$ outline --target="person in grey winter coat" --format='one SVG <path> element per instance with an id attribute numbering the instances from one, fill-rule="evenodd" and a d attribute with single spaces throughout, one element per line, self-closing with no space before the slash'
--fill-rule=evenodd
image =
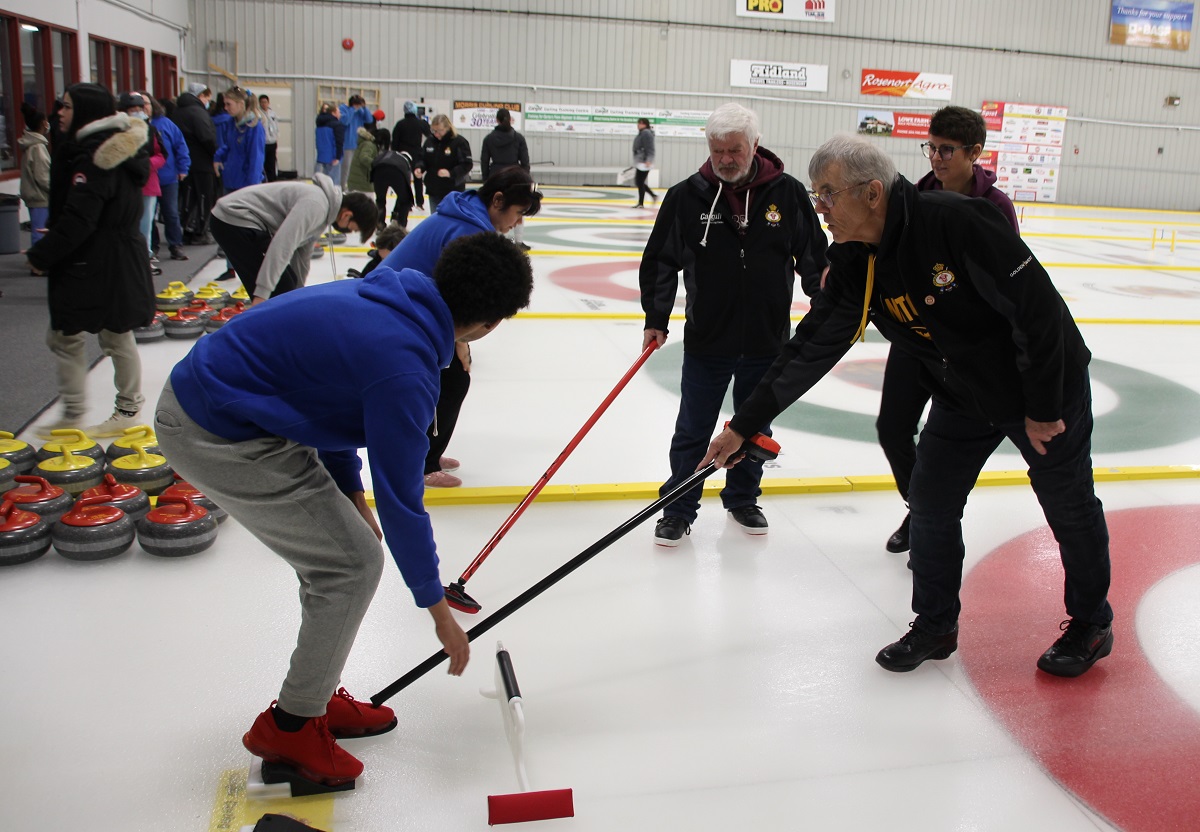
<path id="1" fill-rule="evenodd" d="M 519 166 L 526 171 L 531 171 L 527 145 L 524 136 L 513 128 L 511 114 L 507 108 L 499 108 L 496 114 L 497 126 L 483 140 L 481 155 L 481 171 L 484 181 L 493 173 L 514 166 Z M 523 242 L 523 221 L 512 228 L 512 240 L 523 250 L 527 251 L 531 248 Z"/>
<path id="2" fill-rule="evenodd" d="M 64 94 L 61 121 L 64 136 L 52 159 L 48 233 L 26 253 L 31 266 L 47 273 L 50 322 L 47 344 L 56 359 L 62 414 L 60 419 L 37 430 L 46 439 L 54 428 L 79 427 L 86 413 L 86 379 L 88 369 L 84 333 L 98 333 L 101 348 L 112 359 L 117 390 L 115 411 L 106 422 L 86 429 L 93 438 L 116 436 L 140 422 L 144 397 L 141 391 L 141 365 L 132 329 L 150 324 L 155 313 L 155 298 L 145 240 L 138 228 L 143 209 L 142 190 L 150 177 L 146 123 L 117 112 L 112 94 L 98 84 L 82 83 L 71 86 Z"/>
<path id="3" fill-rule="evenodd" d="M 37 243 L 41 238 L 48 219 L 49 208 L 50 176 L 51 159 L 49 147 L 49 124 L 45 114 L 23 104 L 26 130 L 19 141 L 22 154 L 20 186 L 20 195 L 30 213 L 31 245 Z"/>
<path id="4" fill-rule="evenodd" d="M 638 197 L 637 208 L 643 208 L 645 196 L 649 196 L 652 202 L 657 202 L 657 197 L 647 184 L 648 173 L 653 166 L 655 158 L 655 136 L 648 119 L 640 117 L 637 122 L 639 130 L 633 144 L 633 156 Z"/>

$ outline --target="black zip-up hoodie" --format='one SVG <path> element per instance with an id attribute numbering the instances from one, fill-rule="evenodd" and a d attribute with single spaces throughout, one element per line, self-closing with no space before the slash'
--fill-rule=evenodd
<path id="1" fill-rule="evenodd" d="M 760 146 L 756 152 L 757 170 L 748 184 L 731 189 L 715 177 L 708 160 L 697 173 L 672 187 L 664 197 L 640 266 L 641 301 L 647 329 L 667 330 L 682 270 L 687 299 L 683 346 L 691 354 L 726 357 L 763 357 L 777 354 L 791 333 L 790 315 L 796 273 L 800 274 L 803 289 L 811 295 L 818 291 L 821 273 L 826 265 L 826 238 L 802 182 L 783 172 L 783 163 L 771 152 Z M 745 227 L 740 227 L 736 214 L 745 219 Z"/>
<path id="2" fill-rule="evenodd" d="M 866 299 L 870 320 L 890 342 L 920 358 L 934 397 L 996 425 L 1033 420 L 1050 423 L 1061 418 L 1067 376 L 1084 370 L 1091 356 L 1067 307 L 1047 273 L 999 210 L 988 201 L 943 191 L 921 192 L 899 176 L 889 197 L 884 233 L 878 247 L 856 242 L 830 246 L 831 269 L 825 286 L 781 355 L 731 421 L 731 429 L 749 437 L 808 391 L 848 351 L 860 327 Z M 875 256 L 873 286 L 867 298 L 868 265 Z"/>

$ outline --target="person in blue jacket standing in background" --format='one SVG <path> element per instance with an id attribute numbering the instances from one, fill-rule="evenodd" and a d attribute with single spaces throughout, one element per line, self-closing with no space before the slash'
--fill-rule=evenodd
<path id="1" fill-rule="evenodd" d="M 316 160 L 314 173 L 322 173 L 330 177 L 335 184 L 340 182 L 341 163 L 344 152 L 345 127 L 334 114 L 337 105 L 330 103 L 324 103 L 316 119 L 315 143 L 316 147 Z"/>
<path id="2" fill-rule="evenodd" d="M 166 156 L 166 162 L 158 171 L 161 189 L 160 207 L 164 222 L 164 228 L 171 259 L 180 261 L 189 259 L 182 249 L 183 237 L 179 206 L 179 186 L 189 173 L 191 165 L 191 159 L 185 138 L 177 126 L 167 116 L 159 100 L 142 93 L 151 109 L 151 123 L 158 131 Z M 157 238 L 153 243 L 153 247 L 157 250 Z M 157 226 L 152 232 L 157 237 Z"/>
<path id="3" fill-rule="evenodd" d="M 360 95 L 354 95 L 349 98 L 348 104 L 339 104 L 339 119 L 344 129 L 344 137 L 340 179 L 340 186 L 343 192 L 347 190 L 347 179 L 351 162 L 358 143 L 358 131 L 360 127 L 373 128 L 375 121 L 373 114 L 366 106 L 364 98 Z"/>
<path id="4" fill-rule="evenodd" d="M 218 150 L 214 157 L 214 168 L 222 180 L 224 194 L 229 194 L 247 186 L 261 184 L 264 178 L 263 167 L 265 156 L 265 131 L 257 112 L 257 101 L 254 95 L 236 86 L 226 91 L 224 98 L 226 112 L 230 117 L 230 123 L 225 129 L 225 142 Z M 227 271 L 220 279 L 230 279 L 237 275 L 232 264 L 227 258 Z"/>

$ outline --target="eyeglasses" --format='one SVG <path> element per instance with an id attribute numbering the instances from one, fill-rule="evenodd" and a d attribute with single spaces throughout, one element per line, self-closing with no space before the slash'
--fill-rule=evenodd
<path id="1" fill-rule="evenodd" d="M 851 189 L 864 185 L 869 184 L 869 180 L 827 193 L 821 193 L 811 190 L 807 192 L 814 208 L 824 205 L 826 209 L 832 209 L 834 206 L 834 197 L 839 194 Z"/>
<path id="2" fill-rule="evenodd" d="M 971 146 L 961 146 L 945 145 L 935 146 L 931 142 L 927 142 L 920 145 L 923 155 L 928 159 L 932 160 L 936 154 L 941 160 L 946 161 L 951 159 L 956 150 L 968 150 Z"/>

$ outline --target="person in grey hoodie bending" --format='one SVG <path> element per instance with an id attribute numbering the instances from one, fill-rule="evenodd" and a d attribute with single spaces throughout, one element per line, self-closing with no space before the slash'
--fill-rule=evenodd
<path id="1" fill-rule="evenodd" d="M 649 196 L 652 202 L 657 202 L 657 196 L 650 189 L 647 184 L 648 175 L 655 158 L 655 140 L 653 131 L 647 118 L 639 118 L 637 123 L 639 131 L 633 143 L 633 155 L 638 196 L 637 208 L 644 208 L 644 197 Z"/>
<path id="2" fill-rule="evenodd" d="M 482 176 L 485 182 L 492 173 L 514 166 L 519 166 L 527 172 L 531 171 L 527 145 L 524 136 L 512 127 L 512 118 L 509 110 L 501 107 L 496 114 L 497 126 L 483 141 L 481 156 L 481 169 Z M 530 247 L 523 242 L 523 223 L 517 223 L 512 230 L 512 239 L 523 251 L 529 251 Z"/>
<path id="3" fill-rule="evenodd" d="M 344 195 L 327 175 L 318 172 L 311 183 L 300 181 L 280 181 L 245 187 L 220 199 L 213 208 L 210 227 L 214 237 L 224 250 L 254 304 L 305 285 L 310 265 L 312 242 L 331 226 L 340 233 L 359 232 L 363 243 L 370 239 L 377 225 L 378 213 L 375 203 L 368 195 L 354 192 Z"/>

